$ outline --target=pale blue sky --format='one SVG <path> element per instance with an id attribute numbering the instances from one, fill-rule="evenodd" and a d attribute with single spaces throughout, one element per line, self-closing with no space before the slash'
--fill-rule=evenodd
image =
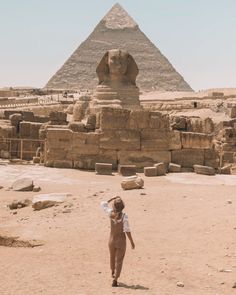
<path id="1" fill-rule="evenodd" d="M 217 87 L 236 87 L 236 0 L 120 0 L 119 2 L 136 21 L 142 30 L 169 60 L 191 86 L 196 90 Z M 0 0 L 0 87 L 9 86 L 26 86 L 43 87 L 51 76 L 55 73 L 72 53 L 88 36 L 93 30 L 96 25 L 107 12 L 117 1 L 107 0 Z"/>

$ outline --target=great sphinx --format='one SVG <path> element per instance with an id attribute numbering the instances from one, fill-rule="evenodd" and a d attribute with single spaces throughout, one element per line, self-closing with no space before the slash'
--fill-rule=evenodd
<path id="1" fill-rule="evenodd" d="M 122 50 L 117 49 L 113 49 L 106 52 L 97 67 L 96 71 L 99 81 L 95 91 L 94 96 L 91 103 L 91 109 L 96 109 L 107 106 L 121 108 L 136 109 L 140 108 L 139 93 L 139 89 L 136 85 L 136 78 L 139 72 L 138 67 L 135 61 L 131 55 L 127 52 Z"/>

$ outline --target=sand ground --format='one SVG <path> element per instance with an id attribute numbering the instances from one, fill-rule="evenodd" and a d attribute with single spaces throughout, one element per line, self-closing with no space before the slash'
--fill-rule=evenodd
<path id="1" fill-rule="evenodd" d="M 0 295 L 68 295 L 123 294 L 188 295 L 225 295 L 236 294 L 232 287 L 236 280 L 236 216 L 236 176 L 203 176 L 192 174 L 171 174 L 163 177 L 145 178 L 145 188 L 141 190 L 123 191 L 120 186 L 121 176 L 98 176 L 91 172 L 46 168 L 38 166 L 10 166 L 0 166 L 0 184 L 4 186 L 0 191 L 0 231 L 26 238 L 44 240 L 44 246 L 32 248 L 20 248 L 0 247 Z M 111 283 L 107 242 L 109 234 L 109 220 L 103 213 L 99 206 L 101 200 L 105 200 L 115 195 L 120 195 L 125 201 L 136 249 L 132 250 L 128 243 L 127 250 L 119 288 L 112 288 Z M 15 192 L 6 190 L 13 180 L 20 177 L 31 176 L 42 188 L 41 193 L 60 192 L 69 192 L 68 202 L 72 204 L 71 213 L 63 213 L 65 204 L 35 212 L 31 207 L 19 209 L 15 215 L 5 206 L 13 199 L 31 198 L 37 193 L 27 192 Z M 185 285 L 182 289 L 176 285 L 179 280 Z"/>

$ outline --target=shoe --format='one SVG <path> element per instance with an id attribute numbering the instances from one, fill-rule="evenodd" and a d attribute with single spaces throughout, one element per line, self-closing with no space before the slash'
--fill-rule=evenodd
<path id="1" fill-rule="evenodd" d="M 112 287 L 118 287 L 118 285 L 117 280 L 113 280 L 112 285 Z"/>

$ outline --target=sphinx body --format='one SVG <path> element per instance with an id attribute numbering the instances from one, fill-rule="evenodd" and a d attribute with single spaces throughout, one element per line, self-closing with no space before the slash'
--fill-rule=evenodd
<path id="1" fill-rule="evenodd" d="M 105 106 L 120 108 L 136 109 L 140 108 L 139 93 L 139 89 L 136 85 L 136 78 L 139 71 L 136 63 L 131 55 L 125 51 L 117 49 L 113 49 L 108 51 L 103 57 L 96 70 L 99 79 L 99 83 L 95 91 L 94 96 L 92 100 L 90 108 L 94 110 Z"/>

